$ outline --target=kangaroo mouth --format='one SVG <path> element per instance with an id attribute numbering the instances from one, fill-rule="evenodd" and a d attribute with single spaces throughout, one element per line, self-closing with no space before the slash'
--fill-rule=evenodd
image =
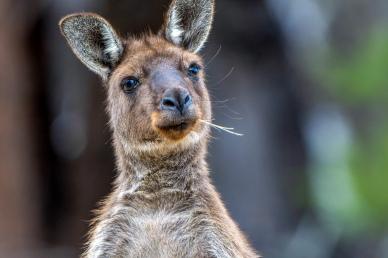
<path id="1" fill-rule="evenodd" d="M 182 131 L 186 130 L 190 127 L 190 123 L 188 122 L 181 122 L 181 123 L 161 126 L 159 127 L 161 130 L 172 131 Z"/>
<path id="2" fill-rule="evenodd" d="M 186 136 L 192 131 L 196 124 L 198 119 L 195 117 L 184 117 L 176 118 L 164 117 L 157 113 L 154 113 L 152 117 L 152 122 L 154 130 L 163 136 L 171 140 L 181 140 Z"/>

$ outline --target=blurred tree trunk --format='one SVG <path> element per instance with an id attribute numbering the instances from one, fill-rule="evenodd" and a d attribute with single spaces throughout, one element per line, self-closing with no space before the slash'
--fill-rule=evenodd
<path id="1" fill-rule="evenodd" d="M 26 16 L 20 15 L 20 7 L 15 9 L 10 0 L 1 0 L 0 5 L 0 76 L 1 80 L 0 89 L 0 208 L 0 257 L 24 257 L 24 254 L 16 254 L 28 246 L 35 246 L 39 238 L 39 212 L 40 206 L 38 202 L 36 177 L 37 165 L 34 156 L 34 144 L 32 135 L 34 131 L 33 110 L 32 105 L 33 77 L 30 71 L 28 55 L 25 51 L 26 22 Z"/>

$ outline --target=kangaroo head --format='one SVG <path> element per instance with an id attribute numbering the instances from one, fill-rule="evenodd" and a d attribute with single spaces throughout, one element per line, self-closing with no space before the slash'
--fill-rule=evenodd
<path id="1" fill-rule="evenodd" d="M 173 0 L 167 13 L 165 23 L 157 35 L 147 35 L 137 38 L 133 37 L 121 38 L 107 21 L 96 14 L 86 13 L 73 14 L 65 17 L 60 21 L 60 27 L 62 32 L 76 56 L 90 69 L 102 77 L 107 88 L 108 104 L 107 108 L 110 116 L 110 123 L 116 139 L 123 142 L 131 148 L 151 148 L 197 141 L 208 135 L 208 127 L 200 121 L 209 121 L 211 117 L 211 110 L 209 98 L 204 79 L 204 66 L 201 58 L 197 53 L 202 47 L 208 36 L 213 18 L 214 0 Z"/>

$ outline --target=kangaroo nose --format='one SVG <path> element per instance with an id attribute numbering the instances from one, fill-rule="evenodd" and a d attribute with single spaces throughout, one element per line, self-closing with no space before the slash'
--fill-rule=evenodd
<path id="1" fill-rule="evenodd" d="M 173 89 L 167 90 L 164 94 L 160 105 L 162 110 L 169 110 L 173 111 L 178 110 L 182 116 L 184 112 L 190 107 L 192 103 L 192 99 L 188 91 L 184 89 L 179 88 L 177 89 Z"/>

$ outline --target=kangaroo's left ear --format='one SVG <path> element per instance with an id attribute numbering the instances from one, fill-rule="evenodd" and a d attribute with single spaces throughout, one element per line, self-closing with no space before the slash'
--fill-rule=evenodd
<path id="1" fill-rule="evenodd" d="M 209 34 L 212 24 L 214 13 L 214 0 L 173 0 L 167 13 L 166 20 L 163 28 L 160 33 L 168 40 L 174 44 L 196 53 L 202 48 Z"/>

